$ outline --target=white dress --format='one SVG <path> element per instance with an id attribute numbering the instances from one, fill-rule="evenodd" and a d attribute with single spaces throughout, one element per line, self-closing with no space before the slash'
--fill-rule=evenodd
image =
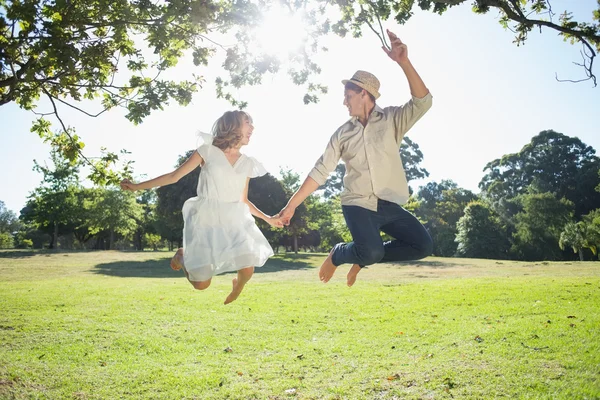
<path id="1" fill-rule="evenodd" d="M 197 197 L 190 198 L 184 204 L 182 212 L 184 220 L 183 240 L 184 246 L 184 265 L 191 281 L 205 281 L 220 273 L 239 270 L 248 266 L 262 267 L 273 254 L 273 250 L 264 236 L 257 226 L 247 204 L 241 200 L 247 179 L 264 175 L 268 171 L 256 160 L 243 154 L 232 167 L 222 150 L 212 145 L 212 135 L 201 134 L 205 143 L 196 150 L 206 162 L 201 169 L 197 190 Z"/>

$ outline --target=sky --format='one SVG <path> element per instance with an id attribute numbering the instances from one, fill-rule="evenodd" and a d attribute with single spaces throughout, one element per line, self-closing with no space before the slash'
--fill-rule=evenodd
<path id="1" fill-rule="evenodd" d="M 506 154 L 517 152 L 541 131 L 551 129 L 580 139 L 598 151 L 600 147 L 600 86 L 595 88 L 590 81 L 576 84 L 556 82 L 555 74 L 564 79 L 581 79 L 585 72 L 572 62 L 581 62 L 580 46 L 567 44 L 552 30 L 532 31 L 525 45 L 517 47 L 513 42 L 514 35 L 500 26 L 496 12 L 480 15 L 473 14 L 469 3 L 452 9 L 442 16 L 418 11 L 403 27 L 390 20 L 383 25 L 398 35 L 408 47 L 409 57 L 434 97 L 432 109 L 407 133 L 419 146 L 425 156 L 421 166 L 430 171 L 429 179 L 409 182 L 414 189 L 428 182 L 451 179 L 461 187 L 477 192 L 485 164 Z M 324 149 L 332 133 L 349 118 L 343 99 L 342 79 L 349 79 L 356 70 L 366 70 L 376 75 L 381 83 L 379 106 L 402 105 L 411 98 L 408 84 L 399 66 L 389 59 L 381 49 L 379 39 L 368 28 L 360 39 L 331 37 L 325 41 L 329 51 L 316 59 L 323 70 L 318 80 L 330 88 L 317 104 L 303 105 L 303 89 L 292 84 L 285 73 L 265 76 L 260 86 L 241 89 L 235 93 L 250 103 L 247 110 L 253 117 L 255 129 L 250 144 L 241 151 L 260 160 L 272 175 L 279 176 L 280 168 L 289 168 L 303 176 L 308 173 Z M 137 177 L 152 178 L 172 170 L 179 156 L 198 145 L 197 131 L 209 132 L 215 120 L 232 107 L 225 101 L 215 99 L 214 80 L 222 72 L 218 56 L 208 67 L 197 68 L 188 60 L 182 60 L 174 73 L 181 79 L 192 73 L 203 75 L 207 81 L 188 107 L 172 105 L 154 113 L 137 127 L 125 119 L 123 110 L 112 110 L 97 118 L 91 118 L 62 107 L 59 111 L 68 125 L 73 126 L 86 144 L 84 154 L 89 157 L 99 156 L 101 146 L 113 151 L 128 149 Z M 49 148 L 30 129 L 35 114 L 19 109 L 14 103 L 0 106 L 0 198 L 8 208 L 18 214 L 30 194 L 40 183 L 42 176 L 32 170 L 34 160 L 47 161 Z M 553 0 L 554 10 L 569 9 L 576 19 L 589 20 L 597 0 Z M 293 32 L 285 32 L 270 38 L 281 38 L 280 46 L 286 46 L 286 40 Z M 38 111 L 49 111 L 49 104 L 41 101 Z M 99 104 L 85 104 L 88 111 L 99 110 Z"/>

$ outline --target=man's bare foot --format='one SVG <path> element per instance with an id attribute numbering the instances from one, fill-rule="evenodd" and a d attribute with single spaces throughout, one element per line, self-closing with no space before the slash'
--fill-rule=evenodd
<path id="1" fill-rule="evenodd" d="M 334 252 L 330 252 L 330 253 L 326 259 L 321 266 L 319 272 L 319 276 L 320 280 L 324 283 L 326 283 L 331 279 L 334 274 L 336 270 L 336 266 L 333 264 L 332 259 L 332 253 Z"/>
<path id="2" fill-rule="evenodd" d="M 244 285 L 240 284 L 238 284 L 238 280 L 239 279 L 235 278 L 232 281 L 232 291 L 227 297 L 224 303 L 224 304 L 228 304 L 236 300 L 239 296 L 240 295 Z"/>
<path id="3" fill-rule="evenodd" d="M 179 248 L 171 260 L 170 265 L 173 270 L 178 271 L 184 268 L 183 253 L 183 248 Z"/>
<path id="4" fill-rule="evenodd" d="M 359 265 L 354 263 L 347 275 L 347 286 L 350 287 L 356 282 L 357 276 L 361 269 Z"/>

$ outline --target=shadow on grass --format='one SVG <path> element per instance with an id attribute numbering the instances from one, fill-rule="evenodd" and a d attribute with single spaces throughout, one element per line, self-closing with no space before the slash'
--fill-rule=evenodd
<path id="1" fill-rule="evenodd" d="M 65 251 L 61 250 L 41 249 L 30 250 L 24 249 L 13 249 L 9 250 L 0 250 L 0 259 L 21 259 L 30 258 L 36 256 L 41 256 L 50 257 L 57 254 L 63 254 L 67 255 L 73 251 L 69 250 Z"/>
<path id="2" fill-rule="evenodd" d="M 397 262 L 390 262 L 390 264 L 401 266 L 405 266 L 407 265 L 419 267 L 426 267 L 442 269 L 456 267 L 456 265 L 451 264 L 438 261 L 416 260 L 415 261 Z"/>
<path id="3" fill-rule="evenodd" d="M 49 257 L 59 255 L 65 256 L 66 257 L 73 254 L 100 253 L 102 251 L 96 250 L 83 250 L 61 249 L 19 249 L 1 250 L 0 248 L 0 259 L 19 259 L 28 258 L 36 256 L 42 256 Z"/>
<path id="4" fill-rule="evenodd" d="M 141 261 L 125 261 L 97 264 L 92 271 L 93 273 L 103 275 L 121 277 L 127 278 L 131 277 L 142 278 L 169 278 L 184 277 L 183 271 L 173 271 L 169 266 L 170 258 Z M 270 259 L 264 266 L 255 270 L 256 273 L 270 273 L 291 270 L 300 270 L 313 268 L 315 266 L 300 260 L 290 260 Z"/>
<path id="5" fill-rule="evenodd" d="M 312 269 L 316 266 L 308 261 L 302 261 L 309 258 L 311 256 L 299 255 L 295 255 L 293 260 L 283 260 L 275 258 L 269 259 L 266 264 L 262 267 L 255 269 L 255 273 L 268 273 L 284 271 L 289 270 L 301 270 Z"/>
<path id="6" fill-rule="evenodd" d="M 91 272 L 102 275 L 128 278 L 132 277 L 163 278 L 169 278 L 184 277 L 183 272 L 172 270 L 169 265 L 169 258 L 162 259 L 159 259 L 143 261 L 121 261 L 97 264 Z"/>
<path id="7" fill-rule="evenodd" d="M 327 253 L 300 253 L 296 254 L 291 252 L 287 252 L 283 253 L 279 253 L 275 254 L 273 258 L 275 259 L 298 260 L 303 260 L 310 259 L 316 257 L 321 257 L 323 258 L 327 257 Z"/>
<path id="8" fill-rule="evenodd" d="M 18 259 L 23 258 L 27 258 L 31 257 L 35 255 L 44 254 L 40 251 L 22 250 L 4 250 L 0 251 L 0 259 L 5 258 Z"/>

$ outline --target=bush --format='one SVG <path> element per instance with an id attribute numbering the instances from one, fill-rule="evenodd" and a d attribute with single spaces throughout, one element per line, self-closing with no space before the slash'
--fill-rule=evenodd
<path id="1" fill-rule="evenodd" d="M 13 237 L 10 233 L 6 232 L 0 232 L 0 249 L 7 249 L 14 248 L 14 242 Z"/>

